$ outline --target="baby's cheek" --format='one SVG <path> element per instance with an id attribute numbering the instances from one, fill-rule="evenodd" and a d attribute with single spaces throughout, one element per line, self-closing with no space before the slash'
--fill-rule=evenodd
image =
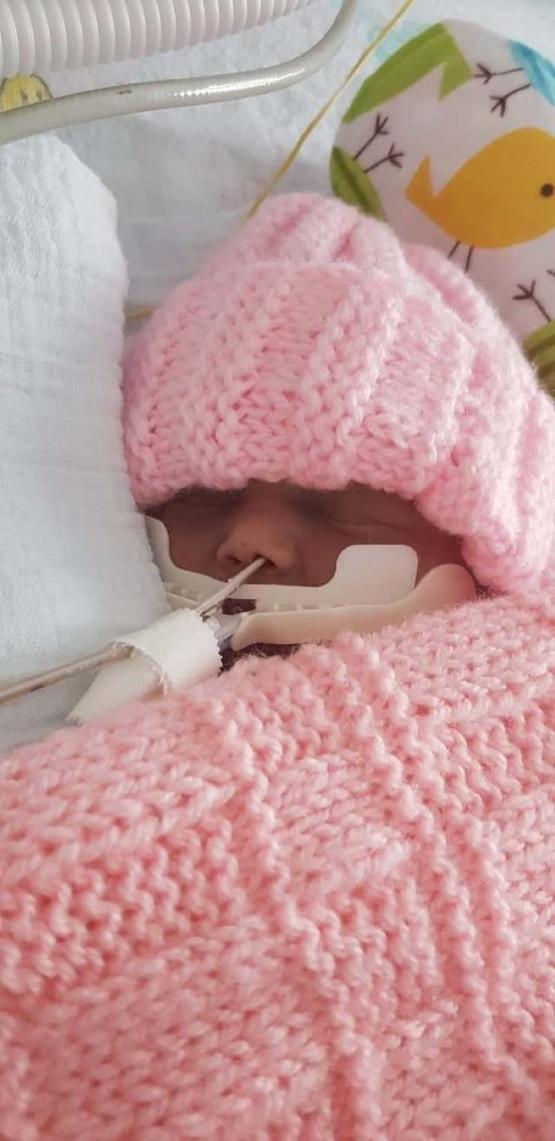
<path id="1" fill-rule="evenodd" d="M 365 541 L 355 538 L 349 534 L 342 533 L 324 523 L 316 524 L 305 523 L 302 527 L 301 537 L 302 549 L 302 584 L 313 586 L 323 585 L 333 578 L 339 556 L 344 549 Z"/>
<path id="2" fill-rule="evenodd" d="M 185 513 L 178 504 L 169 504 L 156 513 L 157 518 L 162 522 L 168 531 L 171 557 L 176 566 L 195 572 L 214 575 L 217 548 L 220 542 L 222 529 L 217 520 L 207 513 Z"/>
<path id="3" fill-rule="evenodd" d="M 408 545 L 412 545 L 416 551 L 418 559 L 417 582 L 421 579 L 432 569 L 437 566 L 451 564 L 465 566 L 461 551 L 461 543 L 456 537 L 450 536 L 434 530 L 425 530 L 420 534 L 412 537 L 412 542 L 408 541 Z"/>

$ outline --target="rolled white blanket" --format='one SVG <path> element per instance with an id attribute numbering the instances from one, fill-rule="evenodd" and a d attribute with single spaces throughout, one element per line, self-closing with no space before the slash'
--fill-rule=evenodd
<path id="1" fill-rule="evenodd" d="M 0 681 L 4 684 L 97 650 L 118 635 L 153 621 L 165 608 L 162 586 L 130 493 L 121 444 L 119 363 L 121 354 L 126 271 L 117 236 L 115 203 L 111 195 L 66 145 L 51 137 L 12 145 L 0 150 L 0 536 Z M 85 687 L 88 679 L 79 679 L 0 708 L 0 748 L 37 736 L 62 721 Z"/>

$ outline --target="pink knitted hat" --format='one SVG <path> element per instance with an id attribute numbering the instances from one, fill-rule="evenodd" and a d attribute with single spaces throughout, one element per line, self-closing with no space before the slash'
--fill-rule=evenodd
<path id="1" fill-rule="evenodd" d="M 158 505 L 188 485 L 233 488 L 253 479 L 332 489 L 355 481 L 411 499 L 435 526 L 463 538 L 463 554 L 480 581 L 499 590 L 550 590 L 555 582 L 555 412 L 514 340 L 486 300 L 461 271 L 433 250 L 402 245 L 388 227 L 337 201 L 312 195 L 274 197 L 198 276 L 177 289 L 137 337 L 126 362 L 124 374 L 124 427 L 128 463 L 136 501 L 142 507 Z"/>

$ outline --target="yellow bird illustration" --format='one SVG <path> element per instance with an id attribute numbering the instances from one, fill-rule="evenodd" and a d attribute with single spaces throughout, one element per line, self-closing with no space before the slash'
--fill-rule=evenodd
<path id="1" fill-rule="evenodd" d="M 462 244 L 469 247 L 466 265 L 468 271 L 474 247 L 502 248 L 530 241 L 555 228 L 555 136 L 537 128 L 521 128 L 497 138 L 468 160 L 439 192 L 435 193 L 431 181 L 430 157 L 425 158 L 416 171 L 405 192 L 407 199 L 456 242 L 449 256 Z"/>
<path id="2" fill-rule="evenodd" d="M 6 79 L 0 83 L 0 112 L 12 110 L 27 105 L 47 101 L 51 96 L 48 86 L 41 78 L 35 75 L 18 75 Z"/>

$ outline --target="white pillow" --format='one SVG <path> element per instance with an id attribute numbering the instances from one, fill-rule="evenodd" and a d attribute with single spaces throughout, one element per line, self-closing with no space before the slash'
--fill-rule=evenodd
<path id="1" fill-rule="evenodd" d="M 61 141 L 50 137 L 13 144 L 0 150 L 0 686 L 99 649 L 117 634 L 145 625 L 165 610 L 162 584 L 150 554 L 142 519 L 133 504 L 124 461 L 120 423 L 120 358 L 122 349 L 126 270 L 116 233 L 116 203 L 98 179 Z M 38 735 L 61 723 L 91 679 L 69 682 L 0 707 L 0 746 L 4 748 Z"/>

